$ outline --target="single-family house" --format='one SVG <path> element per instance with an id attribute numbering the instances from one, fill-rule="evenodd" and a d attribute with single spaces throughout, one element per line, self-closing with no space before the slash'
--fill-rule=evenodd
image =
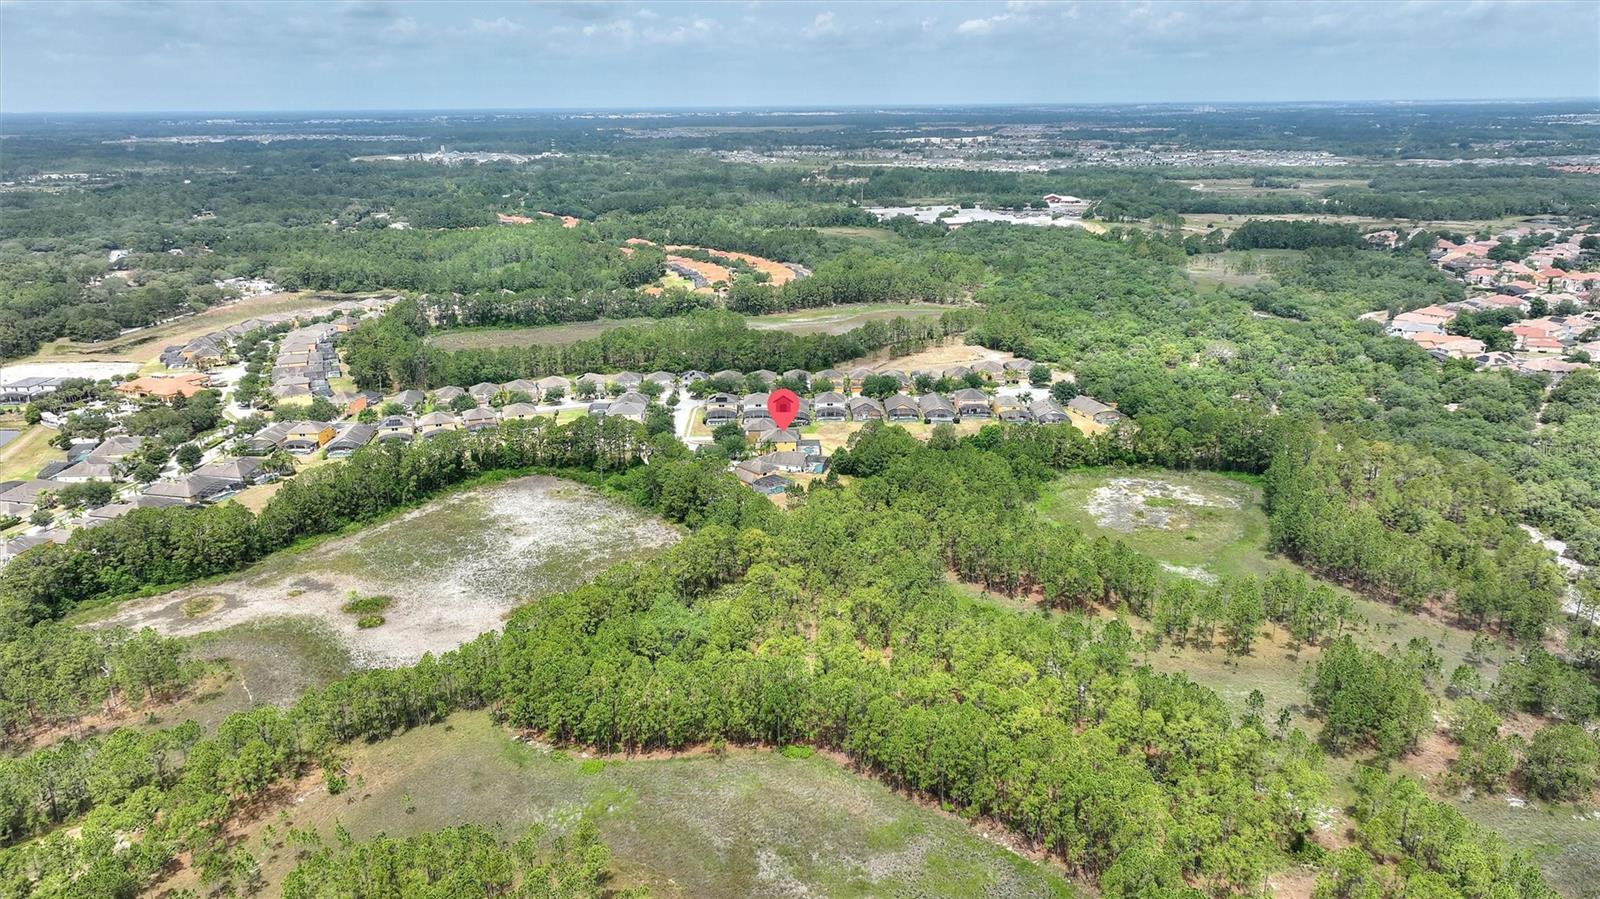
<path id="1" fill-rule="evenodd" d="M 59 491 L 63 485 L 54 481 L 43 479 L 34 479 L 16 484 L 0 493 L 0 515 L 27 517 L 34 509 L 41 494 L 53 494 Z"/>
<path id="2" fill-rule="evenodd" d="M 413 410 L 425 403 L 426 397 L 422 390 L 408 389 L 400 392 L 393 397 L 392 401 L 408 410 Z"/>
<path id="3" fill-rule="evenodd" d="M 737 462 L 732 469 L 736 477 L 743 483 L 748 485 L 778 470 L 776 465 L 763 457 L 757 457 Z"/>
<path id="4" fill-rule="evenodd" d="M 1035 421 L 1027 406 L 1018 399 L 1011 397 L 998 397 L 993 400 L 991 407 L 995 416 L 1001 421 L 1009 423 L 1025 423 Z"/>
<path id="5" fill-rule="evenodd" d="M 373 425 L 362 423 L 353 423 L 345 427 L 331 440 L 325 444 L 324 453 L 327 458 L 342 458 L 347 457 L 373 440 L 376 434 L 376 429 Z"/>
<path id="6" fill-rule="evenodd" d="M 223 481 L 237 488 L 249 485 L 269 476 L 265 471 L 264 465 L 258 458 L 245 456 L 221 459 L 196 468 L 191 475 Z"/>
<path id="7" fill-rule="evenodd" d="M 800 438 L 799 432 L 788 428 L 774 430 L 764 436 L 762 443 L 779 452 L 792 452 L 797 451 Z"/>
<path id="8" fill-rule="evenodd" d="M 817 381 L 827 381 L 834 388 L 841 391 L 846 389 L 848 385 L 848 376 L 846 372 L 835 368 L 828 368 L 815 373 L 808 383 L 813 383 Z"/>
<path id="9" fill-rule="evenodd" d="M 192 373 L 176 375 L 149 375 L 119 384 L 114 388 L 118 393 L 135 398 L 154 398 L 169 404 L 179 397 L 190 397 L 207 388 L 210 379 L 206 374 Z"/>
<path id="10" fill-rule="evenodd" d="M 146 438 L 142 436 L 126 435 L 120 435 L 107 438 L 92 450 L 87 458 L 99 461 L 119 461 L 135 453 L 143 444 Z"/>
<path id="11" fill-rule="evenodd" d="M 849 409 L 847 396 L 835 391 L 830 391 L 817 395 L 812 401 L 812 405 L 815 419 L 819 422 L 835 422 L 844 421 L 849 418 Z"/>
<path id="12" fill-rule="evenodd" d="M 436 411 L 418 418 L 416 425 L 418 434 L 423 437 L 431 437 L 444 432 L 457 429 L 458 425 L 457 420 L 452 414 L 440 411 Z"/>
<path id="13" fill-rule="evenodd" d="M 882 403 L 874 398 L 866 397 L 854 397 L 847 401 L 851 420 L 860 422 L 881 421 L 885 420 L 885 409 Z"/>
<path id="14" fill-rule="evenodd" d="M 712 380 L 721 381 L 743 382 L 744 378 L 744 374 L 738 371 L 725 369 L 715 372 L 711 377 Z"/>
<path id="15" fill-rule="evenodd" d="M 336 430 L 332 425 L 324 422 L 300 421 L 292 424 L 284 436 L 281 447 L 288 452 L 302 455 L 314 452 L 336 436 Z"/>
<path id="16" fill-rule="evenodd" d="M 1064 409 L 1051 398 L 1046 398 L 1035 401 L 1028 409 L 1035 421 L 1041 424 L 1058 424 L 1067 421 L 1068 417 Z"/>
<path id="17" fill-rule="evenodd" d="M 776 474 L 767 474 L 750 483 L 751 488 L 765 495 L 775 495 L 783 493 L 795 483 L 791 480 Z"/>
<path id="18" fill-rule="evenodd" d="M 782 380 L 797 382 L 803 385 L 809 385 L 810 375 L 807 371 L 800 369 L 791 369 L 782 373 Z"/>
<path id="19" fill-rule="evenodd" d="M 614 417 L 637 422 L 643 422 L 648 408 L 648 402 L 635 400 L 624 401 L 620 399 L 611 403 L 605 411 L 606 417 Z"/>
<path id="20" fill-rule="evenodd" d="M 1123 416 L 1112 407 L 1086 395 L 1078 395 L 1067 403 L 1066 410 L 1070 418 L 1077 424 L 1090 426 L 1091 430 L 1105 429 L 1121 421 Z"/>
<path id="21" fill-rule="evenodd" d="M 887 398 L 883 402 L 883 410 L 886 419 L 891 422 L 912 422 L 921 421 L 922 417 L 921 407 L 916 400 L 909 396 L 902 394 L 896 394 Z"/>
<path id="22" fill-rule="evenodd" d="M 946 423 L 953 423 L 956 419 L 956 410 L 945 398 L 936 393 L 929 393 L 919 396 L 918 402 L 923 419 L 931 424 Z"/>
<path id="23" fill-rule="evenodd" d="M 447 406 L 458 398 L 462 396 L 466 395 L 467 391 L 459 387 L 451 385 L 440 388 L 434 391 L 432 396 L 436 404 L 443 406 Z"/>
<path id="24" fill-rule="evenodd" d="M 549 376 L 539 379 L 535 382 L 538 388 L 538 396 L 542 398 L 548 398 L 553 391 L 559 391 L 563 397 L 571 397 L 573 393 L 573 384 L 567 379 L 560 376 Z"/>
<path id="25" fill-rule="evenodd" d="M 479 404 L 486 404 L 501 391 L 500 385 L 488 382 L 481 382 L 471 386 L 467 391 Z"/>
<path id="26" fill-rule="evenodd" d="M 416 428 L 416 419 L 410 415 L 400 414 L 385 417 L 377 423 L 377 432 L 379 440 L 396 435 L 403 435 L 408 442 Z"/>
<path id="27" fill-rule="evenodd" d="M 239 486 L 220 479 L 201 476 L 190 475 L 173 480 L 153 482 L 143 490 L 143 495 L 178 500 L 185 504 L 192 505 L 213 501 L 235 491 Z"/>
<path id="28" fill-rule="evenodd" d="M 265 455 L 281 448 L 291 428 L 296 423 L 288 421 L 280 421 L 272 423 L 244 439 L 243 448 L 246 453 L 253 455 Z"/>
<path id="29" fill-rule="evenodd" d="M 537 408 L 531 403 L 509 403 L 500 410 L 500 417 L 502 421 L 524 421 L 538 416 Z"/>
<path id="30" fill-rule="evenodd" d="M 521 393 L 528 396 L 530 400 L 538 397 L 540 393 L 538 384 L 531 380 L 519 378 L 509 381 L 502 386 L 502 390 L 508 393 Z"/>
<path id="31" fill-rule="evenodd" d="M 665 391 L 671 391 L 677 386 L 677 377 L 674 373 L 665 371 L 653 371 L 644 376 L 644 380 L 659 385 Z"/>
<path id="32" fill-rule="evenodd" d="M 680 384 L 687 386 L 700 381 L 708 380 L 712 377 L 709 373 L 699 370 L 688 370 L 681 373 L 678 380 Z"/>
<path id="33" fill-rule="evenodd" d="M 704 406 L 704 418 L 706 426 L 713 428 L 734 421 L 738 416 L 739 399 L 731 394 L 717 393 L 706 398 Z"/>
<path id="34" fill-rule="evenodd" d="M 792 473 L 819 473 L 826 469 L 826 461 L 818 455 L 814 456 L 797 451 L 780 451 L 768 452 L 757 459 L 769 464 L 771 470 Z"/>
<path id="35" fill-rule="evenodd" d="M 990 403 L 990 398 L 984 391 L 974 388 L 964 388 L 954 392 L 950 398 L 958 415 L 963 419 L 972 418 L 989 418 L 993 414 Z"/>
<path id="36" fill-rule="evenodd" d="M 769 393 L 751 393 L 743 396 L 739 402 L 739 417 L 742 423 L 746 423 L 755 418 L 769 418 L 768 403 Z"/>
<path id="37" fill-rule="evenodd" d="M 481 406 L 462 412 L 458 418 L 458 423 L 464 429 L 470 432 L 476 432 L 498 426 L 499 420 L 495 411 L 491 408 Z"/>
<path id="38" fill-rule="evenodd" d="M 87 458 L 55 474 L 54 480 L 64 483 L 80 483 L 92 480 L 113 481 L 117 476 L 117 462 Z"/>

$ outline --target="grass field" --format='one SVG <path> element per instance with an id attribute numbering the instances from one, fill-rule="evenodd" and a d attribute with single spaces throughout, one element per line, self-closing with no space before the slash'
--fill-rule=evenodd
<path id="1" fill-rule="evenodd" d="M 26 480 L 35 477 L 41 468 L 50 462 L 65 459 L 65 453 L 48 442 L 58 434 L 55 430 L 41 425 L 27 426 L 23 425 L 20 433 L 0 448 L 0 480 Z"/>
<path id="2" fill-rule="evenodd" d="M 452 350 L 515 346 L 519 347 L 539 345 L 565 345 L 597 336 L 609 330 L 626 326 L 648 323 L 651 319 L 643 318 L 607 319 L 545 326 L 502 328 L 473 328 L 443 331 L 429 337 L 429 342 L 443 349 Z"/>
<path id="3" fill-rule="evenodd" d="M 245 846 L 261 861 L 267 896 L 274 896 L 294 861 L 294 849 L 277 844 L 288 827 L 315 827 L 327 841 L 340 823 L 358 840 L 384 832 L 396 837 L 474 821 L 514 837 L 534 821 L 565 828 L 587 813 L 596 821 L 613 854 L 616 887 L 646 885 L 660 899 L 813 896 L 1067 897 L 1077 894 L 1056 872 L 995 844 L 955 817 L 925 808 L 822 757 L 792 759 L 773 752 L 736 749 L 723 758 L 706 755 L 634 760 L 589 760 L 514 739 L 482 713 L 462 713 L 441 724 L 349 750 L 347 771 L 351 787 L 343 796 L 329 796 L 319 779 L 303 781 L 294 795 L 244 828 Z M 183 870 L 161 888 L 194 887 L 191 873 Z"/>
<path id="4" fill-rule="evenodd" d="M 752 317 L 748 321 L 750 327 L 759 330 L 781 330 L 799 334 L 841 334 L 874 320 L 936 318 L 947 310 L 954 307 L 930 304 L 851 304 Z"/>

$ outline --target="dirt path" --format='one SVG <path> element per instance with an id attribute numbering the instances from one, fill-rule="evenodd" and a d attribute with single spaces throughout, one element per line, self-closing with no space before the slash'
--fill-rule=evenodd
<path id="1" fill-rule="evenodd" d="M 507 613 L 525 601 L 576 587 L 613 563 L 646 556 L 678 539 L 677 531 L 657 519 L 613 501 L 590 488 L 550 477 L 530 477 L 455 494 L 358 534 L 329 542 L 307 552 L 279 555 L 223 583 L 187 588 L 130 603 L 97 624 L 135 628 L 149 626 L 164 634 L 190 636 L 264 620 L 300 615 L 325 625 L 348 648 L 357 667 L 375 667 L 414 663 L 426 652 L 443 652 L 501 625 Z M 381 595 L 394 598 L 380 626 L 360 629 L 355 615 L 340 610 L 353 593 L 362 597 Z"/>

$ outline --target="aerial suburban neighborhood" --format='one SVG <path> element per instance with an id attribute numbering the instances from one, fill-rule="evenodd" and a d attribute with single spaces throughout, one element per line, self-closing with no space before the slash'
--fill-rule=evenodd
<path id="1" fill-rule="evenodd" d="M 214 2 L 0 1 L 0 899 L 1600 899 L 1600 3 L 1593 1 L 977 0 Z"/>

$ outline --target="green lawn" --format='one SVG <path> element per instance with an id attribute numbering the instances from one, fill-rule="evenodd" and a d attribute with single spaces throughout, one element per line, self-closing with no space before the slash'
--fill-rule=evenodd
<path id="1" fill-rule="evenodd" d="M 293 847 L 276 845 L 288 826 L 316 828 L 326 841 L 340 823 L 359 841 L 382 831 L 396 837 L 474 821 L 515 836 L 534 821 L 564 827 L 586 814 L 595 818 L 612 852 L 617 887 L 647 885 L 655 896 L 736 899 L 751 896 L 1069 897 L 1078 893 L 1055 871 L 993 843 L 953 816 L 920 806 L 870 778 L 858 775 L 823 757 L 793 759 L 768 751 L 734 749 L 723 759 L 707 755 L 631 760 L 588 759 L 515 740 L 484 713 L 462 713 L 445 724 L 418 729 L 386 741 L 351 748 L 348 758 L 349 791 L 334 798 L 317 782 L 303 784 L 281 814 L 270 808 L 247 827 L 247 848 L 261 861 L 270 896 L 293 863 Z M 187 870 L 162 886 L 170 889 L 194 885 Z M 270 822 L 277 838 L 263 830 Z"/>
<path id="2" fill-rule="evenodd" d="M 50 462 L 65 459 L 65 453 L 51 445 L 49 441 L 58 434 L 55 430 L 42 425 L 24 426 L 20 433 L 0 449 L 0 480 L 25 480 L 34 478 L 43 467 Z"/>

